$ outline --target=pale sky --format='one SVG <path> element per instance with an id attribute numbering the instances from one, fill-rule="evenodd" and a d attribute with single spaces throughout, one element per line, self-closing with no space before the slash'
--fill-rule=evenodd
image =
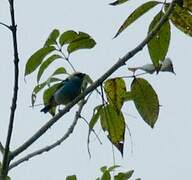
<path id="1" fill-rule="evenodd" d="M 93 50 L 82 50 L 74 53 L 71 57 L 71 61 L 78 70 L 87 73 L 95 80 L 99 77 L 107 70 L 121 57 L 141 42 L 146 35 L 148 26 L 154 14 L 158 12 L 161 7 L 157 7 L 132 25 L 116 39 L 112 39 L 120 25 L 133 10 L 143 2 L 142 0 L 136 2 L 130 1 L 123 5 L 117 7 L 113 7 L 108 5 L 111 1 L 90 1 L 86 0 L 82 1 L 65 1 L 57 0 L 53 1 L 37 0 L 31 1 L 15 1 L 16 11 L 16 19 L 18 26 L 18 38 L 20 63 L 19 95 L 11 149 L 14 149 L 20 145 L 38 130 L 51 116 L 40 113 L 41 107 L 30 108 L 30 96 L 36 80 L 36 72 L 26 79 L 27 83 L 24 82 L 24 69 L 26 61 L 33 52 L 42 46 L 49 33 L 56 27 L 62 32 L 71 29 L 77 31 L 82 31 L 88 33 L 96 40 L 97 44 Z M 159 95 L 159 100 L 161 105 L 160 114 L 154 129 L 151 129 L 142 119 L 135 109 L 134 103 L 125 103 L 123 110 L 125 113 L 126 121 L 132 134 L 133 146 L 133 154 L 131 151 L 131 144 L 128 132 L 126 132 L 125 141 L 124 158 L 122 158 L 119 152 L 115 149 L 115 154 L 116 164 L 123 165 L 122 171 L 134 169 L 135 171 L 132 179 L 139 177 L 143 180 L 169 180 L 192 179 L 191 168 L 192 155 L 191 157 L 192 147 L 190 139 L 192 137 L 191 98 L 192 86 L 190 80 L 190 75 L 192 63 L 192 51 L 191 53 L 192 42 L 191 38 L 180 32 L 172 26 L 172 33 L 171 42 L 168 55 L 172 60 L 175 68 L 176 76 L 170 73 L 162 73 L 158 75 L 148 75 L 142 76 L 149 81 Z M 113 158 L 112 147 L 102 131 L 98 123 L 96 130 L 104 145 L 100 145 L 93 135 L 90 145 L 92 156 L 90 160 L 87 150 L 87 140 L 88 128 L 86 124 L 83 120 L 79 120 L 74 132 L 63 144 L 49 152 L 36 157 L 22 164 L 10 171 L 11 180 L 40 179 L 40 180 L 65 179 L 66 175 L 76 174 L 79 180 L 95 180 L 100 174 L 99 168 L 104 165 L 113 166 Z M 13 74 L 13 59 L 11 35 L 4 27 L 0 27 L 0 54 L 1 62 L 0 69 L 1 93 L 2 96 L 0 106 L 1 117 L 0 126 L 0 140 L 5 143 L 6 132 L 8 124 L 12 94 Z M 35 143 L 24 153 L 19 156 L 20 157 L 30 152 L 50 144 L 54 142 L 64 134 L 72 122 L 74 113 L 77 108 L 76 106 L 68 114 L 63 117 Z M 151 62 L 148 53 L 147 48 L 145 48 L 128 62 L 128 66 L 136 66 Z M 90 101 L 85 107 L 82 115 L 89 121 L 91 117 L 93 108 L 101 102 L 99 96 L 94 94 Z M 7 0 L 0 1 L 0 22 L 9 22 L 9 12 Z M 113 77 L 131 74 L 127 71 L 126 65 L 113 74 Z M 69 67 L 64 63 L 55 63 L 49 70 L 50 74 L 59 65 L 63 65 L 67 68 Z M 127 88 L 130 87 L 131 80 L 127 80 Z M 42 103 L 41 94 L 38 99 L 38 103 Z"/>

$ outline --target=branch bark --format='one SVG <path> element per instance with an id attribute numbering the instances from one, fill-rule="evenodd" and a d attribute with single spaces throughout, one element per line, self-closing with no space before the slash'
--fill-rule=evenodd
<path id="1" fill-rule="evenodd" d="M 1 174 L 4 179 L 7 176 L 9 163 L 10 161 L 9 155 L 10 153 L 10 145 L 13 128 L 15 113 L 17 105 L 18 88 L 19 70 L 19 61 L 17 43 L 17 35 L 16 30 L 17 32 L 17 27 L 15 21 L 14 2 L 14 0 L 9 0 L 10 8 L 11 22 L 11 26 L 8 28 L 11 30 L 12 34 L 13 41 L 14 59 L 14 85 L 12 102 L 11 107 L 11 111 L 9 120 L 9 124 L 7 134 L 6 143 L 4 151 L 4 155 L 3 158 Z"/>
<path id="2" fill-rule="evenodd" d="M 81 100 L 91 92 L 97 88 L 99 86 L 114 72 L 119 68 L 124 65 L 125 65 L 126 62 L 136 54 L 143 49 L 143 48 L 154 36 L 158 31 L 159 29 L 167 20 L 172 11 L 173 8 L 176 1 L 177 0 L 173 0 L 172 3 L 170 3 L 169 7 L 165 14 L 154 28 L 148 35 L 137 47 L 130 51 L 117 61 L 117 63 L 115 64 L 104 74 L 90 86 L 81 94 L 65 107 L 61 112 L 56 115 L 51 119 L 43 126 L 30 138 L 23 144 L 12 152 L 10 155 L 12 159 L 21 153 L 30 146 L 40 137 L 54 124 L 56 123 L 58 119 L 59 119 L 65 114 L 70 111 L 70 110 L 77 102 Z"/>

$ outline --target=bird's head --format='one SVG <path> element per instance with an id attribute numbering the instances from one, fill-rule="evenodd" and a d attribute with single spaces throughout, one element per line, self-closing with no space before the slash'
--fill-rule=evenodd
<path id="1" fill-rule="evenodd" d="M 87 74 L 79 72 L 76 72 L 72 74 L 67 78 L 69 79 L 78 78 L 82 80 L 85 76 Z"/>

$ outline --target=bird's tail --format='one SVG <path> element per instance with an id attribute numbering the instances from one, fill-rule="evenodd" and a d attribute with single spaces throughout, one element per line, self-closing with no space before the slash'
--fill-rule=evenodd
<path id="1" fill-rule="evenodd" d="M 51 106 L 53 105 L 49 104 L 47 105 L 42 109 L 39 111 L 46 113 L 53 107 Z"/>

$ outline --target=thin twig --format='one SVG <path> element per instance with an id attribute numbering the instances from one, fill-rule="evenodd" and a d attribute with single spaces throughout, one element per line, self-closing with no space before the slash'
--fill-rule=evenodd
<path id="1" fill-rule="evenodd" d="M 62 111 L 57 114 L 44 125 L 32 136 L 24 143 L 12 152 L 10 156 L 11 156 L 12 159 L 22 152 L 30 146 L 39 138 L 54 124 L 65 114 L 70 111 L 70 110 L 77 102 L 81 100 L 87 95 L 101 85 L 103 81 L 104 81 L 113 73 L 119 68 L 124 65 L 130 59 L 136 54 L 143 49 L 143 48 L 156 34 L 161 26 L 167 21 L 168 17 L 171 13 L 174 6 L 176 0 L 173 0 L 171 4 L 169 5 L 168 9 L 165 14 L 154 28 L 140 44 L 135 48 L 126 54 L 126 55 L 119 59 L 117 63 L 115 64 L 104 74 L 90 86 L 81 94 L 66 106 Z"/>
<path id="2" fill-rule="evenodd" d="M 82 111 L 83 107 L 86 103 L 87 102 L 86 100 L 82 100 L 79 105 L 79 108 L 71 125 L 68 129 L 66 133 L 58 140 L 54 143 L 50 145 L 35 151 L 14 162 L 9 166 L 9 170 L 30 159 L 36 156 L 49 151 L 58 146 L 64 141 L 72 134 L 75 127 L 75 125 L 76 125 Z"/>
<path id="3" fill-rule="evenodd" d="M 57 49 L 58 47 L 57 51 L 60 52 L 63 57 L 61 58 L 67 61 L 69 65 L 73 70 L 75 73 L 76 71 L 73 65 L 69 60 L 69 57 L 66 56 L 62 50 L 62 47 L 59 46 L 57 42 L 56 41 Z"/>
<path id="4" fill-rule="evenodd" d="M 10 6 L 11 24 L 10 28 L 12 33 L 13 40 L 14 58 L 14 85 L 12 102 L 11 107 L 11 111 L 9 121 L 9 123 L 7 135 L 5 148 L 2 165 L 2 177 L 6 177 L 8 170 L 8 168 L 10 160 L 9 156 L 10 152 L 10 146 L 11 138 L 13 130 L 13 126 L 15 114 L 16 109 L 17 105 L 18 88 L 19 70 L 19 61 L 17 43 L 17 27 L 15 21 L 14 4 L 14 0 L 9 0 Z"/>
<path id="5" fill-rule="evenodd" d="M 7 25 L 7 24 L 0 22 L 0 26 L 1 25 L 9 29 L 10 30 L 11 30 L 10 26 Z"/>
<path id="6" fill-rule="evenodd" d="M 0 151 L 3 155 L 4 153 L 4 148 L 1 142 L 0 143 Z"/>

